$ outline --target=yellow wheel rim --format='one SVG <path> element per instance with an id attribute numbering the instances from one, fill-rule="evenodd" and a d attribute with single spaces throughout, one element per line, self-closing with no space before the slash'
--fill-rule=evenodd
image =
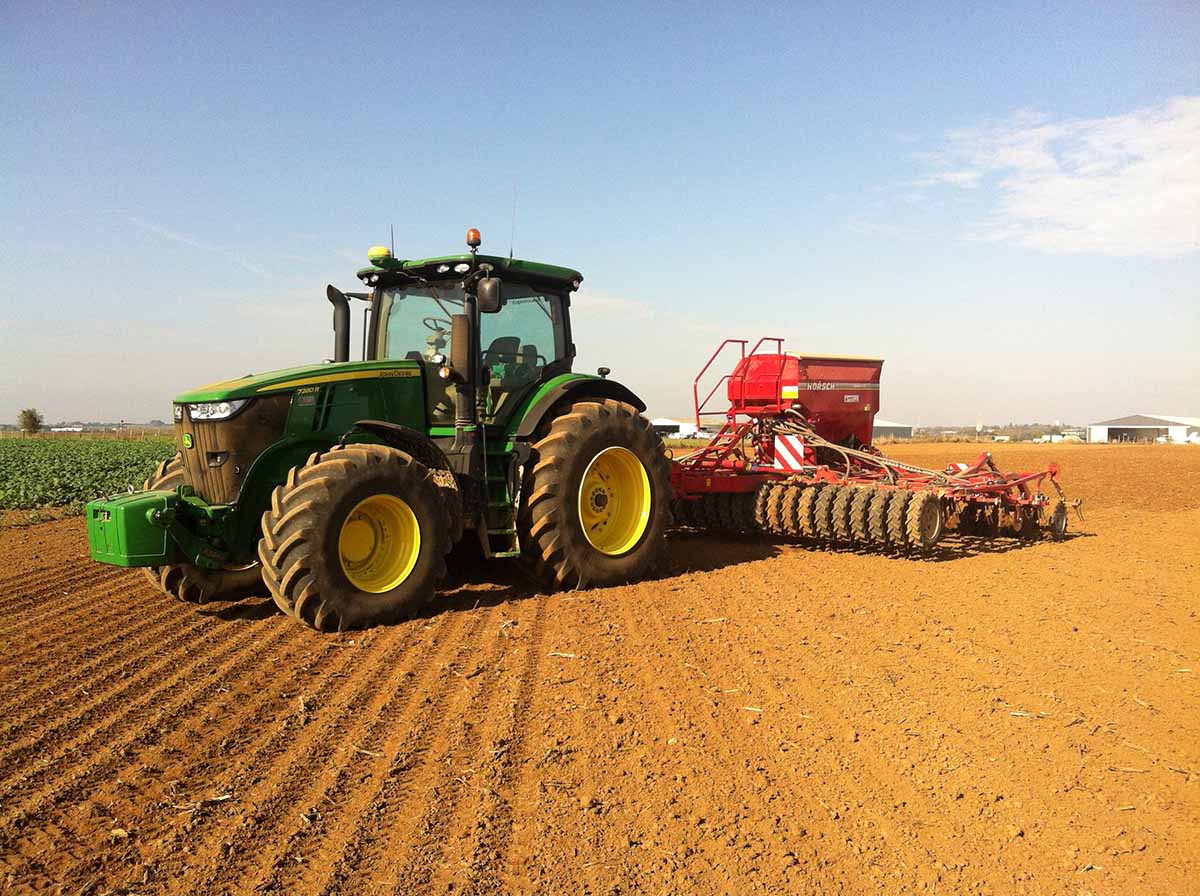
<path id="1" fill-rule="evenodd" d="M 343 522 L 339 535 L 338 547 L 342 569 L 352 585 L 362 591 L 372 593 L 383 593 L 398 587 L 411 573 L 417 561 L 421 542 L 419 525 L 413 512 L 406 502 L 394 496 L 381 494 L 369 497 L 358 503 Z"/>
<path id="2" fill-rule="evenodd" d="M 604 554 L 615 556 L 626 553 L 636 547 L 648 524 L 652 502 L 649 478 L 642 463 L 632 452 L 622 447 L 615 446 L 603 450 L 594 457 L 585 471 L 579 493 L 579 513 L 585 535 L 592 546 Z"/>

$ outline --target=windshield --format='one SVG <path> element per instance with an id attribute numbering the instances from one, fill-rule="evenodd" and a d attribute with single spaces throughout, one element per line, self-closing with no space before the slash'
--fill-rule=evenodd
<path id="1" fill-rule="evenodd" d="M 464 313 L 464 294 L 459 284 L 431 285 L 411 285 L 381 290 L 377 314 L 380 324 L 376 358 L 430 361 L 435 354 L 448 354 L 452 315 Z"/>
<path id="2" fill-rule="evenodd" d="M 522 395 L 554 373 L 570 371 L 571 357 L 564 296 L 526 284 L 505 282 L 502 286 L 503 305 L 499 311 L 480 315 L 478 342 L 482 416 L 489 422 L 496 422 L 515 409 Z M 376 311 L 376 359 L 412 360 L 428 366 L 436 355 L 449 355 L 452 316 L 465 313 L 464 293 L 459 283 L 392 286 L 380 290 Z M 454 422 L 452 381 L 427 373 L 425 378 L 430 419 L 435 425 Z"/>

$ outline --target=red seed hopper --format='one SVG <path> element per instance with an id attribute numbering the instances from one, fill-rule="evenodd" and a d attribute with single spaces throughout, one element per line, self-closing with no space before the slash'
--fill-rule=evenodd
<path id="1" fill-rule="evenodd" d="M 1007 528 L 1027 538 L 1045 531 L 1058 538 L 1066 532 L 1068 504 L 1056 480 L 1057 467 L 1026 473 L 1000 472 L 986 451 L 969 464 L 956 464 L 937 472 L 887 459 L 872 444 L 874 416 L 878 409 L 882 359 L 791 354 L 784 351 L 782 339 L 769 337 L 749 348 L 746 340 L 724 340 L 693 381 L 696 425 L 713 416 L 723 418 L 720 429 L 707 445 L 673 461 L 672 474 L 677 522 L 694 527 L 766 531 L 777 535 L 904 550 L 928 550 L 938 543 L 951 523 L 964 535 L 995 534 Z M 701 383 L 719 357 L 731 355 L 738 352 L 732 371 L 720 377 L 701 400 Z M 728 406 L 719 410 L 709 407 L 723 385 Z M 1055 489 L 1054 500 L 1041 490 L 1046 481 Z"/>

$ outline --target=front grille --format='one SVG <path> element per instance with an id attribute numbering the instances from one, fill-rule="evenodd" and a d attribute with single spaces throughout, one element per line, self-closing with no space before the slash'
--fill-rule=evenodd
<path id="1" fill-rule="evenodd" d="M 230 419 L 214 421 L 192 421 L 185 405 L 182 420 L 176 424 L 176 439 L 183 456 L 187 480 L 198 496 L 211 504 L 227 504 L 236 502 L 246 473 L 253 462 L 266 448 L 280 439 L 283 433 L 292 396 L 287 393 L 253 400 L 247 407 Z M 192 448 L 183 447 L 183 433 L 191 433 Z"/>

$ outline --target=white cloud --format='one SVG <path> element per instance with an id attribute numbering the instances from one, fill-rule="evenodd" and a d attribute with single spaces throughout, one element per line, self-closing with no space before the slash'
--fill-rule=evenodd
<path id="1" fill-rule="evenodd" d="M 969 231 L 968 238 L 1017 244 L 1054 253 L 1096 253 L 1117 256 L 1173 257 L 1200 250 L 1200 96 L 1187 96 L 1112 117 L 1053 122 L 1028 110 L 1017 113 L 1005 120 L 947 134 L 944 147 L 930 157 L 939 170 L 918 182 L 923 186 L 943 184 L 961 188 L 991 185 L 997 193 L 992 212 Z"/>
<path id="2" fill-rule="evenodd" d="M 235 253 L 221 247 L 212 245 L 136 217 L 131 217 L 130 221 L 140 227 L 166 240 L 207 252 L 213 252 L 223 256 L 233 263 L 253 274 L 263 275 L 267 273 L 263 268 L 246 260 Z"/>

